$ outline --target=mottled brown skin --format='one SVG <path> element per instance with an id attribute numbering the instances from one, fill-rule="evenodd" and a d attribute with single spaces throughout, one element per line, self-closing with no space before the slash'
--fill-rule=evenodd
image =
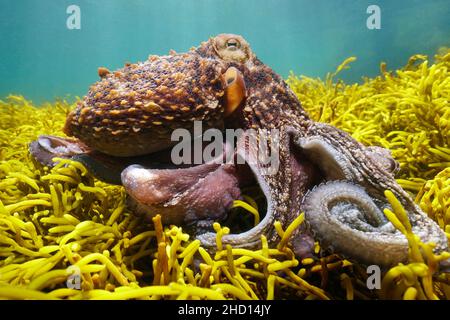
<path id="1" fill-rule="evenodd" d="M 109 155 L 126 157 L 147 154 L 166 148 L 171 145 L 170 136 L 173 130 L 177 128 L 191 129 L 193 120 L 201 120 L 206 128 L 223 126 L 223 107 L 220 100 L 224 94 L 224 85 L 220 77 L 226 70 L 224 64 L 204 58 L 195 52 L 191 52 L 170 56 L 150 56 L 146 62 L 130 64 L 112 73 L 101 72 L 103 78 L 92 86 L 86 96 L 68 116 L 64 130 L 67 135 L 76 137 L 92 148 Z"/>
<path id="2" fill-rule="evenodd" d="M 414 230 L 424 242 L 431 241 L 437 244 L 436 251 L 440 252 L 448 248 L 446 236 L 433 221 L 426 216 L 394 179 L 396 164 L 385 149 L 366 147 L 344 132 L 328 125 L 314 122 L 306 114 L 297 98 L 280 76 L 256 58 L 245 39 L 236 35 L 223 34 L 210 39 L 187 53 L 161 57 L 151 57 L 146 62 L 127 66 L 113 73 L 104 69 L 98 70 L 102 80 L 92 86 L 88 94 L 67 119 L 65 132 L 78 138 L 89 147 L 109 155 L 126 157 L 151 153 L 170 146 L 170 135 L 173 129 L 182 128 L 191 129 L 193 120 L 202 120 L 205 128 L 279 129 L 279 169 L 274 175 L 264 175 L 259 165 L 249 165 L 267 200 L 268 206 L 266 216 L 259 225 L 244 233 L 223 236 L 223 243 L 241 247 L 253 247 L 258 246 L 263 233 L 272 244 L 279 238 L 273 227 L 274 220 L 280 221 L 285 229 L 304 209 L 308 227 L 326 247 L 334 248 L 345 255 L 369 263 L 388 265 L 404 261 L 407 257 L 407 243 L 402 235 L 391 228 L 382 213 L 377 224 L 359 220 L 377 218 L 381 211 L 376 206 L 387 201 L 382 193 L 389 188 L 408 212 Z M 152 169 L 142 172 L 143 168 L 130 166 L 122 172 L 122 183 L 140 209 L 157 208 L 179 222 L 205 220 L 207 210 L 239 196 L 237 189 L 238 178 L 234 179 L 235 169 L 219 167 L 209 171 L 202 168 L 186 169 L 186 177 L 198 170 L 231 179 L 221 189 L 230 197 L 225 200 L 214 196 L 205 197 L 202 203 L 196 204 L 194 200 L 208 192 L 208 183 L 195 177 L 175 188 L 162 188 L 161 183 L 170 183 L 181 171 L 160 171 Z M 303 226 L 293 237 L 292 246 L 299 256 L 307 256 L 314 244 Z M 347 203 L 363 203 L 358 209 L 369 211 L 359 215 L 346 209 L 331 212 L 335 205 L 343 201 Z M 205 246 L 215 248 L 215 233 L 204 233 L 197 236 Z M 230 101 L 240 101 L 240 91 L 245 92 L 245 100 L 230 107 Z M 159 195 L 148 194 L 148 189 L 164 190 Z M 237 74 L 235 81 L 228 81 L 226 74 Z M 235 153 L 240 154 L 246 150 L 238 147 Z M 361 196 L 355 200 L 355 189 Z M 228 210 L 217 210 L 225 215 Z M 39 156 L 39 146 L 34 153 Z M 220 190 L 220 183 L 213 186 Z M 249 153 L 255 158 L 254 150 Z M 203 207 L 206 212 L 198 212 Z"/>
<path id="3" fill-rule="evenodd" d="M 298 99 L 282 78 L 269 67 L 262 63 L 252 52 L 246 55 L 249 59 L 238 62 L 232 60 L 229 65 L 236 67 L 242 73 L 247 90 L 247 97 L 240 109 L 227 120 L 227 127 L 237 127 L 245 129 L 279 129 L 281 141 L 279 150 L 280 158 L 280 168 L 275 175 L 260 176 L 260 183 L 266 184 L 270 193 L 268 201 L 272 204 L 274 211 L 258 231 L 253 234 L 242 235 L 229 235 L 224 237 L 224 243 L 229 243 L 238 246 L 253 246 L 260 242 L 260 234 L 265 234 L 272 243 L 277 240 L 277 234 L 274 230 L 273 223 L 277 219 L 285 228 L 300 212 L 300 206 L 302 197 L 313 181 L 314 177 L 301 172 L 304 176 L 298 177 L 299 172 L 297 168 L 300 159 L 294 155 L 297 153 L 293 151 L 292 137 L 295 132 L 299 133 L 307 131 L 312 122 L 302 108 Z M 218 57 L 213 44 L 215 40 L 210 38 L 209 42 L 200 47 L 199 51 L 212 58 Z M 203 242 L 213 246 L 214 244 L 213 234 L 201 236 Z M 246 41 L 239 37 L 245 52 L 251 52 Z M 293 183 L 303 178 L 302 184 L 294 187 Z M 256 176 L 259 168 L 253 168 Z"/>

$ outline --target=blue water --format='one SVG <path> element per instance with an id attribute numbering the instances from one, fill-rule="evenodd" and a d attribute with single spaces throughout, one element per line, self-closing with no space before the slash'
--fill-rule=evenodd
<path id="1" fill-rule="evenodd" d="M 0 0 L 0 99 L 11 93 L 21 94 L 37 103 L 60 97 L 72 99 L 85 94 L 90 84 L 98 79 L 97 70 L 98 66 L 105 66 L 112 70 L 122 66 L 127 61 L 133 62 L 145 60 L 149 54 L 165 54 L 171 49 L 181 52 L 218 33 L 235 33 L 243 35 L 260 58 L 285 77 L 292 71 L 314 77 L 322 77 L 329 71 L 333 71 L 339 63 L 349 56 L 354 55 L 358 57 L 351 69 L 344 72 L 341 77 L 348 82 L 360 81 L 363 75 L 373 76 L 378 73 L 380 61 L 387 61 L 389 69 L 401 67 L 410 55 L 417 53 L 434 54 L 440 46 L 450 46 L 450 0 L 392 0 L 388 1 L 346 0 L 164 0 L 157 1 L 127 0 Z M 69 30 L 66 26 L 66 8 L 73 3 L 81 8 L 81 30 Z M 373 3 L 381 8 L 381 30 L 370 30 L 366 27 L 367 7 Z"/>

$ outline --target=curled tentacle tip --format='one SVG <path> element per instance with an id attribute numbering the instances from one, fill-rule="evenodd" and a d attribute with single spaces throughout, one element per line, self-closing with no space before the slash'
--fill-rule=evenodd
<path id="1" fill-rule="evenodd" d="M 306 220 L 311 232 L 318 237 L 325 248 L 332 248 L 337 252 L 367 263 L 388 266 L 401 262 L 407 261 L 408 255 L 408 243 L 404 235 L 389 226 L 390 224 L 380 209 L 380 204 L 369 196 L 363 188 L 352 183 L 344 181 L 331 181 L 316 187 L 305 196 L 302 207 L 305 213 Z"/>

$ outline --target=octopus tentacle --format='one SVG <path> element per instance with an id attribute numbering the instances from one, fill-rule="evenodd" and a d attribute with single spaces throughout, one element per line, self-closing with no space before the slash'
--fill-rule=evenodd
<path id="1" fill-rule="evenodd" d="M 329 247 L 343 254 L 357 259 L 363 262 L 387 266 L 400 262 L 405 262 L 408 257 L 408 243 L 406 237 L 394 228 L 387 220 L 373 199 L 360 187 L 344 181 L 333 181 L 318 186 L 308 193 L 303 200 L 302 208 L 305 213 L 306 220 L 311 230 L 319 239 L 323 246 Z"/>
<path id="2" fill-rule="evenodd" d="M 37 140 L 30 143 L 29 148 L 30 153 L 35 157 L 37 161 L 46 166 L 52 167 L 56 164 L 51 160 L 55 157 L 64 158 L 69 159 L 76 155 L 88 152 L 88 149 L 83 143 L 76 139 L 59 137 L 47 135 L 40 135 Z"/>
<path id="3" fill-rule="evenodd" d="M 252 143 L 246 143 L 246 133 L 239 138 L 236 151 L 239 156 L 245 159 L 248 166 L 251 170 L 261 191 L 266 199 L 267 207 L 265 215 L 258 225 L 245 232 L 234 234 L 223 235 L 222 244 L 229 244 L 237 247 L 256 248 L 260 243 L 263 234 L 272 245 L 279 237 L 274 227 L 275 220 L 279 221 L 286 228 L 300 212 L 300 206 L 301 198 L 307 190 L 313 186 L 318 176 L 313 167 L 310 163 L 298 155 L 292 143 L 292 130 L 289 126 L 280 135 L 280 148 L 279 152 L 288 155 L 287 157 L 279 157 L 279 170 L 271 170 L 259 161 L 258 146 Z M 292 240 L 295 253 L 301 257 L 308 257 L 312 255 L 314 244 L 312 237 L 301 228 L 293 233 Z M 207 233 L 197 236 L 205 247 L 216 247 L 216 233 Z M 285 205 L 286 198 L 278 191 L 280 185 L 290 191 L 287 199 L 289 205 Z M 302 233 L 301 237 L 296 235 Z"/>
<path id="4" fill-rule="evenodd" d="M 180 169 L 148 169 L 134 164 L 122 172 L 122 182 L 129 195 L 135 211 L 140 214 L 144 214 L 148 217 L 152 217 L 157 214 L 161 214 L 165 223 L 186 224 L 201 220 L 221 220 L 225 217 L 233 202 L 241 197 L 236 167 L 229 164 L 220 164 L 209 163 L 193 167 Z"/>
<path id="5" fill-rule="evenodd" d="M 150 155 L 131 157 L 113 157 L 91 149 L 78 139 L 45 135 L 40 135 L 37 140 L 30 143 L 29 148 L 30 153 L 37 162 L 45 166 L 51 167 L 55 166 L 58 162 L 52 160 L 56 158 L 70 159 L 81 163 L 97 178 L 108 183 L 121 185 L 121 173 L 124 169 L 133 164 L 138 164 L 155 169 L 166 169 L 180 167 L 173 165 L 169 162 L 170 156 L 170 150 L 163 150 Z"/>
<path id="6" fill-rule="evenodd" d="M 366 262 L 388 265 L 404 261 L 407 257 L 407 244 L 400 234 L 392 234 L 392 227 L 387 224 L 379 224 L 380 221 L 386 221 L 379 209 L 384 202 L 384 190 L 391 190 L 406 210 L 414 233 L 419 236 L 422 242 L 431 242 L 436 245 L 434 251 L 438 253 L 448 249 L 448 240 L 443 230 L 416 205 L 410 197 L 396 182 L 393 176 L 396 167 L 390 165 L 389 155 L 379 149 L 368 148 L 355 140 L 343 131 L 325 124 L 316 123 L 306 137 L 297 138 L 298 144 L 308 158 L 316 163 L 325 176 L 325 181 L 345 180 L 346 182 L 330 182 L 311 191 L 304 199 L 305 210 L 309 212 L 307 221 L 311 220 L 312 229 L 318 236 L 323 238 L 325 245 L 333 247 L 339 251 Z"/>
<path id="7" fill-rule="evenodd" d="M 246 144 L 246 134 L 243 134 L 239 139 L 237 143 L 237 148 L 236 152 L 238 157 L 245 159 L 262 191 L 267 200 L 267 209 L 265 217 L 261 220 L 259 224 L 246 232 L 235 234 L 224 235 L 221 241 L 225 244 L 229 244 L 236 247 L 243 247 L 250 248 L 255 247 L 260 243 L 261 235 L 266 233 L 272 227 L 276 217 L 276 206 L 272 191 L 266 179 L 262 173 L 263 169 L 259 165 L 256 146 L 253 144 Z M 216 245 L 216 233 L 209 232 L 196 236 L 201 241 L 202 245 L 208 248 L 214 248 Z"/>

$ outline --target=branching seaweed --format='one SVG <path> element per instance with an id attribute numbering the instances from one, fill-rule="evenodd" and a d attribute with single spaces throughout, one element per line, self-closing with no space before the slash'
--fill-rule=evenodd
<path id="1" fill-rule="evenodd" d="M 260 249 L 250 250 L 223 246 L 221 238 L 231 230 L 214 223 L 217 250 L 212 254 L 203 248 L 198 240 L 194 240 L 179 226 L 164 226 L 159 215 L 149 224 L 128 210 L 124 188 L 95 180 L 80 163 L 62 159 L 54 159 L 58 164 L 52 169 L 41 167 L 29 157 L 27 145 L 40 134 L 64 135 L 61 131 L 67 113 L 73 106 L 64 101 L 37 107 L 20 96 L 10 96 L 4 101 L 0 101 L 0 298 L 19 299 L 380 299 L 450 299 L 450 275 L 439 272 L 438 263 L 450 257 L 450 252 L 434 255 L 432 243 L 423 244 L 412 232 L 404 209 L 389 190 L 385 194 L 393 209 L 385 211 L 386 216 L 407 237 L 410 247 L 409 263 L 395 266 L 384 273 L 381 290 L 368 290 L 366 267 L 321 250 L 319 243 L 315 245 L 316 258 L 297 259 L 290 246 L 289 238 L 302 223 L 305 215 L 301 214 L 284 231 L 277 221 L 274 226 L 280 237 L 279 243 L 271 248 L 263 235 Z M 426 56 L 418 55 L 411 57 L 404 69 L 388 72 L 384 63 L 380 64 L 381 75 L 372 79 L 365 79 L 363 84 L 348 85 L 335 79 L 355 58 L 349 58 L 324 80 L 290 76 L 288 82 L 313 118 L 318 121 L 328 122 L 350 133 L 362 143 L 389 148 L 401 165 L 399 184 L 414 194 L 420 207 L 450 236 L 450 53 L 445 51 L 435 57 L 435 63 L 431 65 Z M 256 225 L 259 221 L 258 205 L 249 197 L 237 202 L 233 206 L 241 212 L 247 212 Z M 78 275 L 79 286 L 69 280 Z"/>

